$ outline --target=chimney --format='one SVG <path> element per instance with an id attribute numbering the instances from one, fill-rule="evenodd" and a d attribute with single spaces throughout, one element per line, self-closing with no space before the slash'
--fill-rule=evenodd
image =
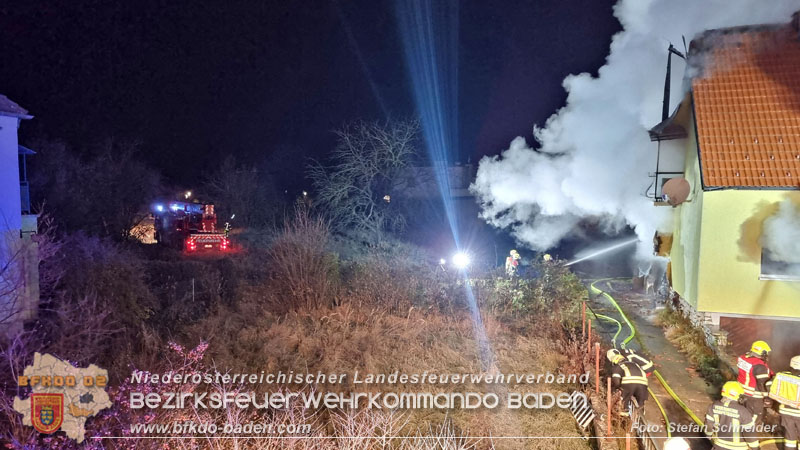
<path id="1" fill-rule="evenodd" d="M 797 34 L 799 41 L 800 39 L 800 10 L 797 10 L 792 16 L 791 25 L 793 29 Z"/>

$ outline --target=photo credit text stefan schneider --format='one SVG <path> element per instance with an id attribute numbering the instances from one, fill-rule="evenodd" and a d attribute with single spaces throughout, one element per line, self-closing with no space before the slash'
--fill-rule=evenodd
<path id="1" fill-rule="evenodd" d="M 131 382 L 144 388 L 130 392 L 130 408 L 135 409 L 208 409 L 249 408 L 282 410 L 300 406 L 306 409 L 472 409 L 484 408 L 533 409 L 570 408 L 587 400 L 578 387 L 589 382 L 590 374 L 516 373 L 498 374 L 407 373 L 397 371 L 390 373 L 305 373 L 290 371 L 247 373 L 196 372 L 167 372 L 158 374 L 134 370 L 131 376 Z M 493 385 L 505 385 L 508 391 L 501 394 L 481 391 L 481 387 Z M 473 390 L 459 390 L 456 386 L 472 386 Z M 344 386 L 351 388 L 350 392 L 340 392 Z M 197 388 L 186 389 L 189 385 Z"/>

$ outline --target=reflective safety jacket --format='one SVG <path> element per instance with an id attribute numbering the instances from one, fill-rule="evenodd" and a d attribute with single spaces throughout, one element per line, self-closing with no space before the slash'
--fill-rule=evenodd
<path id="1" fill-rule="evenodd" d="M 774 374 L 762 359 L 758 357 L 746 354 L 739 357 L 737 362 L 738 372 L 738 381 L 743 387 L 745 395 L 755 398 L 763 398 L 767 396 L 769 388 L 769 380 Z"/>
<path id="2" fill-rule="evenodd" d="M 769 397 L 779 402 L 782 409 L 787 409 L 787 415 L 800 417 L 800 372 L 796 373 L 788 372 L 779 372 L 774 378 L 770 387 Z"/>
<path id="3" fill-rule="evenodd" d="M 755 417 L 749 409 L 735 401 L 724 397 L 713 403 L 708 409 L 705 420 L 705 433 L 712 441 L 715 446 L 727 449 L 738 449 L 759 448 L 758 440 L 753 431 L 755 427 Z"/>
<path id="4" fill-rule="evenodd" d="M 780 404 L 779 409 L 779 413 L 782 415 L 795 417 L 800 418 L 800 408 L 795 408 L 782 404 Z"/>
<path id="5" fill-rule="evenodd" d="M 637 353 L 631 349 L 622 349 L 622 354 L 626 357 L 627 361 L 631 362 L 637 365 L 645 372 L 646 376 L 650 376 L 651 373 L 655 371 L 654 363 L 650 360 Z"/>
<path id="6" fill-rule="evenodd" d="M 611 370 L 612 383 L 615 387 L 621 385 L 633 385 L 635 384 L 648 386 L 648 382 L 644 370 L 636 364 L 628 361 L 625 361 L 613 366 Z"/>

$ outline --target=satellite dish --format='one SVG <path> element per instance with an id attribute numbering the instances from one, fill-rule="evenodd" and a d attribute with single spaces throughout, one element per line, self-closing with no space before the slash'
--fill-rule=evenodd
<path id="1" fill-rule="evenodd" d="M 662 195 L 667 203 L 672 206 L 676 206 L 686 201 L 690 193 L 691 189 L 687 180 L 681 177 L 675 177 L 666 181 L 662 187 Z"/>

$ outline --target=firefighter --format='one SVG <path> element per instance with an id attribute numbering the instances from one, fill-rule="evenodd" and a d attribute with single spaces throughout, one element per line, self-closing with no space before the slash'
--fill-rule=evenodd
<path id="1" fill-rule="evenodd" d="M 689 445 L 685 438 L 678 437 L 670 438 L 665 441 L 664 445 L 663 450 L 691 450 Z"/>
<path id="2" fill-rule="evenodd" d="M 645 373 L 648 378 L 655 370 L 653 361 L 643 356 L 632 349 L 622 349 L 621 353 L 628 361 L 638 365 Z"/>
<path id="3" fill-rule="evenodd" d="M 509 256 L 507 257 L 505 265 L 506 274 L 510 277 L 512 277 L 516 275 L 521 257 L 520 256 L 516 249 L 512 249 Z"/>
<path id="4" fill-rule="evenodd" d="M 770 347 L 766 342 L 758 340 L 753 343 L 749 352 L 739 357 L 737 362 L 738 372 L 738 381 L 742 386 L 744 392 L 743 396 L 744 404 L 755 415 L 757 420 L 763 417 L 765 406 L 765 400 L 769 391 L 770 379 L 774 374 L 767 364 L 768 355 L 771 351 Z"/>
<path id="5" fill-rule="evenodd" d="M 624 410 L 620 415 L 623 416 L 628 416 L 629 404 L 632 404 L 634 410 L 638 410 L 643 409 L 648 393 L 648 382 L 644 371 L 636 364 L 627 360 L 617 349 L 612 349 L 607 352 L 607 357 L 612 365 L 611 371 L 612 385 L 615 388 L 620 388 L 622 392 L 622 402 Z"/>
<path id="6" fill-rule="evenodd" d="M 712 450 L 722 450 L 759 448 L 759 443 L 753 432 L 755 425 L 756 418 L 750 410 L 739 402 L 744 390 L 741 384 L 735 381 L 729 381 L 724 384 L 721 392 L 722 398 L 714 402 L 707 411 L 704 431 L 713 444 Z"/>
<path id="7" fill-rule="evenodd" d="M 778 373 L 773 380 L 770 390 L 769 397 L 780 403 L 779 410 L 779 414 L 781 418 L 781 424 L 784 430 L 785 449 L 790 450 L 797 448 L 800 437 L 800 355 L 793 357 L 790 361 L 790 370 L 785 372 Z"/>

